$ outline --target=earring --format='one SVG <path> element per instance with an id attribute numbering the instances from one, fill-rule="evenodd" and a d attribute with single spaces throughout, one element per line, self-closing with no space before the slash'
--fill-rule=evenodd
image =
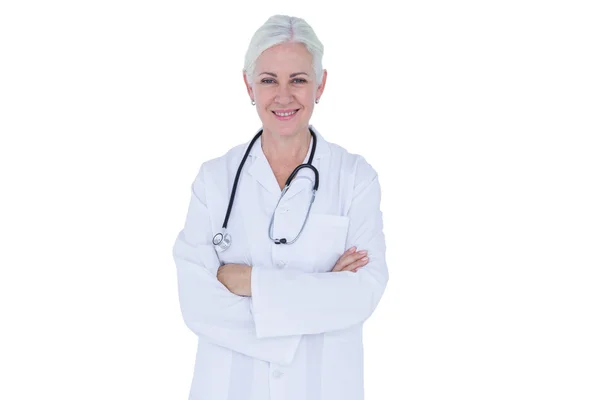
<path id="1" fill-rule="evenodd" d="M 317 105 L 319 103 L 319 99 L 316 99 L 315 102 Z"/>
<path id="2" fill-rule="evenodd" d="M 252 100 L 251 103 L 253 105 L 255 105 L 256 104 L 254 100 Z"/>

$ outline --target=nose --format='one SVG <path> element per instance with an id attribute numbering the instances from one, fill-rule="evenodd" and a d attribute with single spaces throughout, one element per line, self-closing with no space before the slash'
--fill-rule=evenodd
<path id="1" fill-rule="evenodd" d="M 282 104 L 287 104 L 291 102 L 293 97 L 292 93 L 288 85 L 283 84 L 285 85 L 280 85 L 277 90 L 276 101 Z"/>

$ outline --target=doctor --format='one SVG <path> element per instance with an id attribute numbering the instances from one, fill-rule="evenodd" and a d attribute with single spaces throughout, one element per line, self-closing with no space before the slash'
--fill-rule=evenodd
<path id="1" fill-rule="evenodd" d="M 263 125 L 248 142 L 234 147 L 222 156 L 203 163 L 191 187 L 191 200 L 183 229 L 179 232 L 173 248 L 181 309 L 185 323 L 198 337 L 197 353 L 189 400 L 364 400 L 362 325 L 379 303 L 388 281 L 378 175 L 364 158 L 326 140 L 309 122 L 313 111 L 324 91 L 327 73 L 322 67 L 323 46 L 311 28 L 303 19 L 275 14 L 253 36 L 246 55 L 243 76 L 251 102 L 256 108 Z"/>

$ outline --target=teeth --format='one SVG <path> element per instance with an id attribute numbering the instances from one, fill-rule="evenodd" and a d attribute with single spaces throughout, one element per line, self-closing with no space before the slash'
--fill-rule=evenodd
<path id="1" fill-rule="evenodd" d="M 296 113 L 298 111 L 293 111 L 292 112 L 284 113 L 280 113 L 276 112 L 274 113 L 278 116 L 283 116 L 283 117 L 292 115 Z"/>

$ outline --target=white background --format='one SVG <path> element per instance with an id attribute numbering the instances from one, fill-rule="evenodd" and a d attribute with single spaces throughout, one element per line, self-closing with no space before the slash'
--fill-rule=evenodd
<path id="1" fill-rule="evenodd" d="M 172 246 L 186 214 L 191 184 L 202 162 L 250 139 L 261 124 L 242 83 L 243 58 L 252 33 L 273 13 L 305 17 L 325 45 L 324 64 L 329 73 L 326 89 L 311 121 L 326 139 L 364 156 L 380 174 L 390 282 L 379 307 L 365 325 L 366 400 L 483 399 L 600 399 L 600 210 L 600 148 L 598 144 L 600 100 L 599 14 L 589 1 L 445 1 L 340 3 L 263 1 L 231 3 L 176 1 L 6 1 L 0 4 L 0 399 L 187 399 L 195 353 L 195 335 L 185 327 L 179 309 Z"/>

